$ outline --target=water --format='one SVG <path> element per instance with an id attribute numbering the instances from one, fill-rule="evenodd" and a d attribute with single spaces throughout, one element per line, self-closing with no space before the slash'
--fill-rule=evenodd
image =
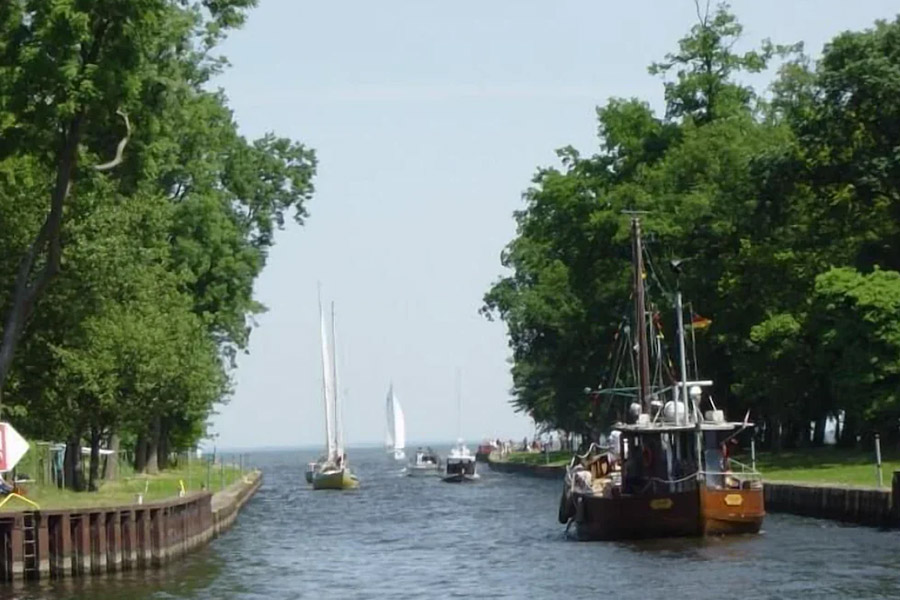
<path id="1" fill-rule="evenodd" d="M 474 484 L 444 484 L 437 478 L 400 477 L 399 468 L 380 449 L 351 450 L 351 459 L 363 487 L 353 492 L 314 492 L 303 482 L 303 464 L 314 457 L 311 452 L 259 453 L 253 459 L 264 471 L 265 483 L 228 533 L 177 565 L 161 570 L 20 586 L 1 597 L 62 600 L 236 599 L 244 600 L 392 598 L 663 598 L 675 592 L 681 598 L 895 598 L 900 596 L 900 534 L 785 515 L 769 515 L 761 535 L 729 538 L 665 540 L 637 543 L 577 542 L 566 540 L 556 520 L 560 483 L 497 473 L 479 463 L 482 480 Z"/>

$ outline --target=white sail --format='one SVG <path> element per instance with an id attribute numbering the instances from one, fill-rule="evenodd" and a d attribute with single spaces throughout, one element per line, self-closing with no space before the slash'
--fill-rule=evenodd
<path id="1" fill-rule="evenodd" d="M 333 412 L 334 404 L 334 370 L 332 362 L 332 356 L 329 347 L 326 322 L 320 299 L 319 304 L 320 311 L 323 377 L 323 387 L 325 407 L 326 431 L 326 447 L 328 459 L 330 460 L 336 458 L 336 453 L 334 429 L 334 416 Z"/>
<path id="2" fill-rule="evenodd" d="M 405 449 L 406 442 L 405 419 L 400 403 L 396 396 L 392 394 L 392 400 L 394 417 L 393 432 L 394 443 L 393 448 L 396 452 Z"/>
<path id="3" fill-rule="evenodd" d="M 386 399 L 386 412 L 387 422 L 385 446 L 387 450 L 394 450 L 395 438 L 394 434 L 395 424 L 394 408 L 393 395 L 393 389 L 391 384 Z"/>

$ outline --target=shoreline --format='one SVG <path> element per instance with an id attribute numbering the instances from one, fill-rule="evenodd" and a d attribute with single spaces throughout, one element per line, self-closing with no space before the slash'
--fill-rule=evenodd
<path id="1" fill-rule="evenodd" d="M 12 511 L 0 513 L 0 550 L 0 581 L 9 582 L 101 575 L 121 571 L 159 567 L 204 545 L 230 527 L 241 509 L 262 485 L 262 473 L 255 470 L 218 492 L 194 492 L 181 497 L 144 503 L 105 507 Z"/>
<path id="2" fill-rule="evenodd" d="M 874 487 L 805 482 L 777 481 L 764 481 L 763 486 L 766 512 L 783 513 L 877 527 L 900 527 L 900 470 L 893 474 L 892 488 L 882 489 Z M 567 467 L 559 465 L 545 465 L 507 462 L 488 456 L 487 463 L 491 469 L 498 472 L 548 479 L 563 479 Z"/>

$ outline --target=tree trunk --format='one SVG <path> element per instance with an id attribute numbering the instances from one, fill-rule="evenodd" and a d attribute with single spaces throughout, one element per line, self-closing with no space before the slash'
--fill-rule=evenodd
<path id="1" fill-rule="evenodd" d="M 63 145 L 58 151 L 56 178 L 50 201 L 50 208 L 40 229 L 19 262 L 8 311 L 4 321 L 2 337 L 0 341 L 0 402 L 2 402 L 3 391 L 11 368 L 14 354 L 22 333 L 35 305 L 59 270 L 61 251 L 60 233 L 62 226 L 63 208 L 70 189 L 75 166 L 84 113 L 80 113 L 71 120 L 66 129 Z"/>
<path id="2" fill-rule="evenodd" d="M 144 434 L 139 434 L 135 446 L 134 468 L 136 473 L 143 473 L 146 471 L 147 459 L 147 436 Z"/>
<path id="3" fill-rule="evenodd" d="M 66 442 L 66 450 L 64 462 L 65 482 L 67 488 L 77 491 L 83 491 L 84 485 L 82 472 L 81 449 L 81 443 L 80 436 L 74 436 Z"/>
<path id="4" fill-rule="evenodd" d="M 169 451 L 170 451 L 168 435 L 169 435 L 167 420 L 162 420 L 160 425 L 157 458 L 157 462 L 158 470 L 162 471 L 167 469 L 169 466 Z"/>
<path id="5" fill-rule="evenodd" d="M 772 451 L 775 453 L 780 453 L 783 449 L 783 431 L 782 423 L 780 418 L 772 418 L 772 425 L 771 437 Z"/>
<path id="6" fill-rule="evenodd" d="M 118 435 L 114 432 L 110 434 L 109 443 L 109 449 L 113 452 L 107 458 L 103 476 L 105 480 L 110 481 L 118 480 L 119 475 L 119 456 L 120 440 Z"/>
<path id="7" fill-rule="evenodd" d="M 845 412 L 843 425 L 838 443 L 841 447 L 848 448 L 852 448 L 856 446 L 857 440 L 856 441 L 858 425 L 856 417 L 846 412 Z"/>
<path id="8" fill-rule="evenodd" d="M 815 420 L 812 444 L 816 447 L 820 447 L 824 445 L 826 423 L 827 419 L 825 415 Z"/>
<path id="9" fill-rule="evenodd" d="M 147 439 L 146 473 L 151 474 L 156 474 L 159 472 L 158 463 L 158 456 L 160 432 L 160 417 L 154 417 L 151 429 Z"/>
<path id="10" fill-rule="evenodd" d="M 92 427 L 90 434 L 90 458 L 88 488 L 89 491 L 98 491 L 98 485 L 100 466 L 100 446 L 101 436 L 99 427 Z"/>

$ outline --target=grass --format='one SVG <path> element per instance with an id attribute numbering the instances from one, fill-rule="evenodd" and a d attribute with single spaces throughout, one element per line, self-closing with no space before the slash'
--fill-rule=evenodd
<path id="1" fill-rule="evenodd" d="M 830 447 L 785 451 L 779 454 L 757 453 L 757 467 L 766 481 L 785 481 L 816 484 L 833 484 L 857 486 L 877 487 L 878 483 L 874 451 L 847 450 Z M 882 454 L 882 468 L 885 486 L 890 488 L 893 471 L 900 470 L 900 453 L 895 451 Z M 737 457 L 742 463 L 749 464 L 749 455 Z"/>
<path id="2" fill-rule="evenodd" d="M 766 481 L 877 487 L 878 483 L 874 451 L 847 450 L 830 447 L 786 451 L 778 454 L 763 452 L 757 454 L 757 467 Z M 571 452 L 554 451 L 549 453 L 549 464 L 543 453 L 515 452 L 508 455 L 505 460 L 512 463 L 539 465 L 565 466 L 573 456 Z M 885 451 L 882 456 L 883 464 L 882 468 L 885 487 L 890 487 L 894 470 L 900 470 L 900 452 L 896 451 L 889 452 Z M 736 459 L 748 465 L 751 461 L 749 455 L 735 456 Z"/>
<path id="3" fill-rule="evenodd" d="M 548 453 L 549 455 L 549 461 L 547 456 L 542 452 L 513 452 L 507 455 L 504 460 L 511 463 L 537 465 L 564 466 L 569 463 L 573 455 L 571 451 L 552 451 Z"/>
<path id="4" fill-rule="evenodd" d="M 95 492 L 77 492 L 58 488 L 54 485 L 24 484 L 26 497 L 39 504 L 42 509 L 89 508 L 126 505 L 135 503 L 137 494 L 142 493 L 144 502 L 148 502 L 177 497 L 183 481 L 186 492 L 198 491 L 205 488 L 209 474 L 211 491 L 215 492 L 228 485 L 238 480 L 241 474 L 239 467 L 214 465 L 207 474 L 207 463 L 201 462 L 190 466 L 184 465 L 170 469 L 155 475 L 132 475 L 113 481 L 102 482 L 100 489 Z M 0 511 L 21 510 L 26 504 L 13 498 Z"/>

